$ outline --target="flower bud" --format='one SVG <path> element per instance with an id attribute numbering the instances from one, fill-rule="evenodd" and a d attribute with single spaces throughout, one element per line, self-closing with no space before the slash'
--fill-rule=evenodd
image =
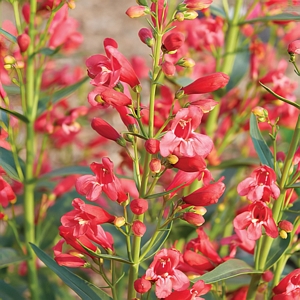
<path id="1" fill-rule="evenodd" d="M 291 54 L 300 54 L 300 40 L 296 40 L 292 42 L 288 45 L 288 53 Z"/>
<path id="2" fill-rule="evenodd" d="M 181 12 L 177 12 L 175 16 L 175 19 L 180 22 L 184 21 L 185 17 L 184 19 L 184 14 Z"/>
<path id="3" fill-rule="evenodd" d="M 174 76 L 176 71 L 176 68 L 174 64 L 168 61 L 164 61 L 161 65 L 163 73 L 167 76 Z"/>
<path id="4" fill-rule="evenodd" d="M 195 66 L 195 61 L 193 59 L 185 57 L 181 57 L 183 58 L 179 59 L 177 63 L 175 64 L 178 65 L 182 67 L 189 68 L 191 68 Z"/>
<path id="5" fill-rule="evenodd" d="M 142 237 L 145 233 L 146 231 L 146 227 L 144 223 L 138 220 L 137 220 L 133 222 L 132 229 L 134 235 L 140 237 Z"/>
<path id="6" fill-rule="evenodd" d="M 149 164 L 149 165 L 151 172 L 155 173 L 159 173 L 161 170 L 161 163 L 160 159 L 155 158 L 151 160 Z"/>
<path id="7" fill-rule="evenodd" d="M 273 280 L 274 275 L 273 275 L 272 271 L 268 270 L 264 272 L 262 276 L 262 279 L 266 282 L 271 282 L 269 281 Z"/>
<path id="8" fill-rule="evenodd" d="M 76 5 L 74 1 L 73 0 L 69 0 L 68 2 L 67 0 L 67 4 L 70 9 L 75 9 Z"/>
<path id="9" fill-rule="evenodd" d="M 198 17 L 198 13 L 196 11 L 192 10 L 187 10 L 189 11 L 186 11 L 182 14 L 184 14 L 184 19 L 187 20 L 193 20 L 197 18 Z"/>
<path id="10" fill-rule="evenodd" d="M 147 28 L 142 28 L 140 29 L 138 34 L 141 41 L 149 47 L 152 47 L 154 43 L 154 38 L 151 30 Z"/>
<path id="11" fill-rule="evenodd" d="M 5 214 L 0 212 L 0 220 L 7 221 L 8 220 L 8 216 Z"/>
<path id="12" fill-rule="evenodd" d="M 123 226 L 125 223 L 125 218 L 123 217 L 116 217 L 113 223 L 114 223 L 115 226 L 119 228 Z"/>
<path id="13" fill-rule="evenodd" d="M 174 33 L 170 33 L 165 39 L 163 43 L 163 50 L 165 50 L 165 52 L 173 52 L 180 48 L 183 44 L 185 40 L 185 38 L 183 34 L 179 32 L 172 32 Z"/>
<path id="14" fill-rule="evenodd" d="M 135 280 L 134 284 L 134 288 L 138 293 L 143 294 L 147 292 L 151 289 L 151 285 L 150 281 L 149 281 L 142 277 L 143 278 L 140 278 L 136 280 Z"/>
<path id="15" fill-rule="evenodd" d="M 4 63 L 10 65 L 12 65 L 16 63 L 16 59 L 12 56 L 8 55 L 4 57 Z"/>
<path id="16" fill-rule="evenodd" d="M 138 198 L 140 199 L 133 199 L 130 203 L 130 208 L 132 212 L 136 215 L 140 215 L 144 213 L 148 210 L 148 201 L 144 199 Z"/>
<path id="17" fill-rule="evenodd" d="M 190 224 L 197 226 L 201 226 L 205 221 L 205 220 L 202 215 L 192 212 L 187 212 L 183 214 L 182 219 L 186 221 Z"/>
<path id="18" fill-rule="evenodd" d="M 282 230 L 283 230 L 288 233 L 292 232 L 293 228 L 293 224 L 290 222 L 286 220 L 283 220 L 278 223 L 278 227 Z"/>
<path id="19" fill-rule="evenodd" d="M 157 154 L 159 152 L 160 148 L 160 141 L 152 138 L 148 139 L 145 143 L 145 148 L 148 153 L 153 154 Z"/>
<path id="20" fill-rule="evenodd" d="M 139 5 L 137 6 L 133 6 L 127 9 L 126 14 L 131 18 L 137 18 L 145 15 L 149 13 L 150 13 L 150 9 L 146 6 Z"/>
<path id="21" fill-rule="evenodd" d="M 22 52 L 25 52 L 27 49 L 30 43 L 30 38 L 28 34 L 24 33 L 22 34 L 17 37 L 17 41 L 20 48 L 21 53 Z"/>
<path id="22" fill-rule="evenodd" d="M 258 122 L 267 122 L 268 120 L 268 111 L 262 107 L 256 106 L 256 107 L 252 109 L 252 113 L 257 117 Z"/>

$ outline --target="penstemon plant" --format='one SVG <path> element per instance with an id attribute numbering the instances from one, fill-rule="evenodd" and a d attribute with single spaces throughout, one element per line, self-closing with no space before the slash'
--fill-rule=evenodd
<path id="1" fill-rule="evenodd" d="M 300 295 L 299 241 L 300 219 L 299 215 L 300 135 L 299 104 L 295 95 L 297 82 L 287 76 L 300 76 L 297 60 L 300 50 L 300 15 L 288 11 L 297 7 L 299 1 L 236 1 L 232 6 L 225 0 L 218 6 L 211 0 L 139 0 L 125 12 L 131 18 L 145 18 L 148 26 L 140 29 L 135 43 L 148 50 L 149 60 L 138 57 L 127 58 L 120 52 L 117 40 L 108 37 L 103 41 L 104 53 L 92 55 L 85 60 L 85 67 L 64 65 L 63 58 L 75 52 L 83 41 L 78 22 L 68 16 L 68 10 L 76 7 L 74 1 L 52 0 L 9 1 L 15 14 L 15 24 L 5 20 L 0 29 L 0 104 L 0 167 L 0 218 L 3 224 L 0 242 L 0 299 L 74 299 L 74 292 L 83 299 L 177 299 L 298 299 Z M 295 73 L 287 72 L 288 61 Z"/>

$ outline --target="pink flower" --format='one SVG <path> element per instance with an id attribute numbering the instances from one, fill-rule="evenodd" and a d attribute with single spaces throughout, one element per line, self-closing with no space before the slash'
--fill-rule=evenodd
<path id="1" fill-rule="evenodd" d="M 176 291 L 181 291 L 187 289 L 189 286 L 189 279 L 184 273 L 177 269 L 177 267 L 180 261 L 180 254 L 177 250 L 171 249 L 162 249 L 155 255 L 153 261 L 146 272 L 146 276 L 145 279 L 155 282 L 155 293 L 158 298 L 165 298 L 170 295 L 173 289 Z"/>
<path id="2" fill-rule="evenodd" d="M 90 165 L 91 170 L 95 173 L 95 176 L 91 175 L 84 175 L 78 178 L 76 182 L 76 189 L 78 193 L 85 196 L 87 200 L 94 201 L 98 200 L 103 190 L 112 201 L 117 201 L 120 203 L 127 200 L 127 196 L 124 192 L 120 181 L 113 172 L 113 162 L 107 157 L 102 158 L 102 163 L 97 163 L 95 162 Z"/>
<path id="3" fill-rule="evenodd" d="M 272 211 L 265 203 L 260 201 L 257 201 L 248 206 L 248 210 L 236 216 L 233 222 L 235 228 L 242 230 L 247 228 L 247 235 L 250 240 L 257 240 L 261 237 L 262 233 L 262 226 L 263 226 L 267 235 L 275 239 L 278 235 L 278 230 L 276 225 L 272 216 Z"/>
<path id="4" fill-rule="evenodd" d="M 216 73 L 199 78 L 190 84 L 186 86 L 181 88 L 179 91 L 183 91 L 185 95 L 196 94 L 200 94 L 209 93 L 226 86 L 229 80 L 229 76 L 221 72 L 217 72 L 219 73 Z"/>
<path id="5" fill-rule="evenodd" d="M 153 46 L 154 42 L 154 38 L 152 32 L 149 28 L 141 28 L 138 33 L 140 40 L 145 44 L 150 47 Z"/>
<path id="6" fill-rule="evenodd" d="M 247 196 L 250 201 L 262 201 L 269 202 L 271 197 L 275 199 L 279 198 L 280 190 L 276 184 L 276 175 L 273 169 L 265 165 L 263 165 L 252 172 L 250 176 L 238 184 L 237 190 L 239 195 L 243 196 Z"/>
<path id="7" fill-rule="evenodd" d="M 282 279 L 277 286 L 273 288 L 273 291 L 275 295 L 273 296 L 272 300 L 291 300 L 295 299 L 300 298 L 300 269 L 295 269 Z"/>
<path id="8" fill-rule="evenodd" d="M 300 40 L 296 40 L 292 42 L 288 45 L 288 53 L 293 54 L 300 54 Z"/>
<path id="9" fill-rule="evenodd" d="M 206 283 L 202 280 L 199 280 L 193 285 L 191 289 L 188 289 L 184 291 L 176 291 L 172 292 L 169 296 L 164 299 L 165 300 L 204 300 L 204 298 L 198 297 L 207 293 L 211 290 L 211 285 L 209 284 L 204 284 Z"/>
<path id="10" fill-rule="evenodd" d="M 9 202 L 14 203 L 16 202 L 16 196 L 11 187 L 2 177 L 1 175 L 0 177 L 0 205 L 5 208 L 6 207 L 8 206 Z"/>
<path id="11" fill-rule="evenodd" d="M 73 236 L 80 236 L 86 233 L 86 231 L 90 228 L 96 227 L 97 225 L 107 223 L 113 223 L 115 219 L 115 216 L 111 215 L 103 209 L 99 207 L 92 205 L 86 204 L 82 199 L 76 198 L 71 202 L 75 210 L 68 212 L 61 217 L 61 224 L 65 227 L 73 228 Z"/>
<path id="12" fill-rule="evenodd" d="M 200 109 L 193 107 L 189 107 L 187 108 L 183 108 L 177 112 L 176 116 L 172 122 L 170 130 L 165 134 L 161 140 L 160 147 L 162 157 L 167 157 L 168 155 L 173 154 L 179 157 L 188 157 L 201 156 L 206 157 L 211 151 L 213 147 L 213 142 L 208 136 L 195 132 L 195 128 L 196 130 L 200 124 L 203 113 Z"/>

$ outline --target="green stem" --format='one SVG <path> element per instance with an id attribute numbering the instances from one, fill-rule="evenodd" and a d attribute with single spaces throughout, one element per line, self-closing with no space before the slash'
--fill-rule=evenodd
<path id="1" fill-rule="evenodd" d="M 17 0 L 13 1 L 12 6 L 13 4 L 14 16 L 15 20 L 17 29 L 19 35 L 22 34 L 22 28 L 20 19 L 19 6 L 19 2 L 20 1 Z"/>
<path id="2" fill-rule="evenodd" d="M 237 47 L 237 43 L 239 34 L 239 24 L 238 26 L 240 15 L 240 11 L 243 4 L 243 0 L 236 0 L 235 5 L 235 9 L 233 19 L 228 21 L 228 25 L 229 27 L 225 47 L 225 56 L 222 64 L 221 65 L 220 70 L 216 70 L 226 74 L 231 75 L 232 70 L 235 58 L 235 52 Z M 206 131 L 208 136 L 213 137 L 214 134 L 217 128 L 217 124 L 220 108 L 220 104 L 212 110 L 208 116 Z"/>
<path id="3" fill-rule="evenodd" d="M 35 139 L 34 122 L 36 117 L 34 113 L 33 104 L 35 96 L 34 94 L 35 88 L 34 84 L 35 80 L 35 75 L 34 54 L 35 48 L 34 44 L 35 38 L 35 31 L 34 22 L 37 5 L 37 0 L 30 0 L 30 14 L 29 31 L 28 33 L 31 41 L 27 50 L 28 56 L 26 72 L 26 93 L 27 115 L 29 122 L 26 126 L 26 162 L 25 171 L 24 194 L 24 216 L 25 238 L 26 245 L 29 258 L 27 262 L 28 272 L 29 289 L 31 294 L 31 300 L 40 300 L 37 271 L 35 263 L 36 259 L 35 255 L 29 243 L 35 243 L 35 234 L 34 211 L 34 193 L 35 185 L 33 168 L 34 170 L 35 146 Z"/>
<path id="4" fill-rule="evenodd" d="M 116 286 L 117 281 L 118 277 L 117 279 L 116 268 L 116 262 L 115 260 L 111 260 L 112 279 L 112 284 L 111 288 L 113 299 L 116 300 L 118 299 L 117 291 Z"/>
<path id="5" fill-rule="evenodd" d="M 254 300 L 256 296 L 258 287 L 259 285 L 260 280 L 262 275 L 260 274 L 253 274 L 251 280 L 249 287 L 246 300 Z"/>

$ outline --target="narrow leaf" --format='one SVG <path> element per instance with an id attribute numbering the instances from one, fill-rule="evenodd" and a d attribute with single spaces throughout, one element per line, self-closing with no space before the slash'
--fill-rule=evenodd
<path id="1" fill-rule="evenodd" d="M 226 19 L 226 15 L 225 11 L 221 8 L 217 6 L 211 5 L 209 8 L 210 11 L 213 15 L 223 17 L 221 18 Z"/>
<path id="2" fill-rule="evenodd" d="M 254 114 L 251 114 L 250 119 L 250 135 L 256 151 L 262 164 L 266 165 L 274 169 L 273 155 L 272 154 L 263 137 L 260 132 L 256 118 Z"/>
<path id="3" fill-rule="evenodd" d="M 213 283 L 225 280 L 233 277 L 240 276 L 238 275 L 261 273 L 260 271 L 256 271 L 242 260 L 236 259 L 231 259 L 227 261 L 226 261 L 218 266 L 213 270 L 201 276 L 194 279 L 193 282 L 195 282 L 199 280 L 203 280 L 206 284 Z"/>
<path id="4" fill-rule="evenodd" d="M 300 188 L 300 182 L 297 182 L 291 185 L 285 186 L 286 190 L 288 188 Z"/>
<path id="5" fill-rule="evenodd" d="M 83 166 L 68 166 L 70 167 L 66 167 L 60 168 L 44 174 L 38 179 L 42 180 L 49 179 L 49 178 L 65 176 L 75 174 L 81 174 L 86 175 L 93 174 L 90 168 L 91 167 Z"/>
<path id="6" fill-rule="evenodd" d="M 1 110 L 16 117 L 18 119 L 24 122 L 25 123 L 29 123 L 29 121 L 27 117 L 15 111 L 10 110 L 2 107 L 0 107 L 0 111 Z"/>
<path id="7" fill-rule="evenodd" d="M 289 233 L 287 239 L 283 239 L 279 237 L 275 240 L 273 241 L 271 249 L 268 255 L 268 258 L 266 262 L 265 269 L 268 269 L 274 265 L 284 254 L 287 250 L 289 246 L 291 238 L 291 236 Z"/>
<path id="8" fill-rule="evenodd" d="M 21 300 L 25 300 L 21 293 L 12 286 L 8 284 L 3 280 L 0 280 L 0 299 L 3 300 L 17 300 L 15 299 Z"/>
<path id="9" fill-rule="evenodd" d="M 0 34 L 4 35 L 4 36 L 12 42 L 16 43 L 17 41 L 16 37 L 8 32 L 1 28 L 0 29 Z"/>
<path id="10" fill-rule="evenodd" d="M 12 248 L 4 247 L 5 248 L 0 248 L 0 269 L 4 267 L 6 267 L 11 264 L 17 263 L 23 261 L 27 259 L 27 257 L 21 256 L 16 250 Z"/>
<path id="11" fill-rule="evenodd" d="M 9 177 L 17 181 L 21 181 L 20 180 L 16 167 L 13 156 L 12 152 L 4 148 L 0 147 L 0 164 L 1 166 L 5 171 Z M 20 158 L 18 158 L 20 166 L 22 170 L 22 171 L 24 175 L 25 165 L 24 161 Z"/>
<path id="12" fill-rule="evenodd" d="M 46 96 L 40 99 L 39 102 L 38 110 L 38 114 L 40 114 L 46 110 L 47 109 L 47 105 L 51 102 L 51 103 L 55 103 L 64 98 L 68 96 L 74 92 L 89 79 L 89 77 L 85 77 L 76 83 L 60 90 L 55 92 L 51 95 Z"/>
<path id="13" fill-rule="evenodd" d="M 45 264 L 47 266 L 61 278 L 64 282 L 66 284 L 78 294 L 82 299 L 87 300 L 102 300 L 98 294 L 94 291 L 89 282 L 81 278 L 70 271 L 65 267 L 60 266 L 49 256 L 35 245 L 31 244 L 32 248 L 36 254 Z"/>
<path id="14" fill-rule="evenodd" d="M 300 19 L 300 15 L 298 15 L 287 13 L 282 13 L 282 14 L 266 16 L 247 20 L 241 22 L 240 21 L 238 25 L 251 24 L 259 22 L 279 21 L 299 21 Z"/>

